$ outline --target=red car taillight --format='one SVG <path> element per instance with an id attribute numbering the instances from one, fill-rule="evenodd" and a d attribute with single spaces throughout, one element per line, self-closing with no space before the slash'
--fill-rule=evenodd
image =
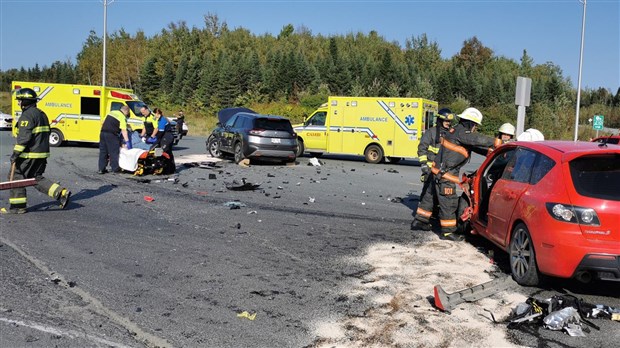
<path id="1" fill-rule="evenodd" d="M 546 203 L 546 207 L 549 214 L 556 220 L 571 223 L 577 223 L 581 225 L 586 225 L 599 226 L 600 222 L 595 210 L 593 209 L 558 203 Z"/>

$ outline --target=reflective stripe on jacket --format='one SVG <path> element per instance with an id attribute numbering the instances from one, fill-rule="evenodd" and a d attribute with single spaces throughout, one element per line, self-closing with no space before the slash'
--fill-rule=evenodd
<path id="1" fill-rule="evenodd" d="M 435 165 L 440 173 L 450 173 L 457 176 L 460 169 L 466 162 L 470 155 L 472 150 L 476 151 L 482 147 L 486 151 L 494 146 L 494 138 L 478 133 L 466 129 L 461 123 L 445 134 L 439 153 L 436 158 Z"/>
<path id="2" fill-rule="evenodd" d="M 126 116 L 119 110 L 112 110 L 106 117 L 102 125 L 101 131 L 116 134 L 114 135 L 119 135 L 122 130 L 127 128 Z"/>
<path id="3" fill-rule="evenodd" d="M 49 120 L 45 113 L 36 107 L 36 104 L 25 107 L 19 119 L 16 124 L 17 132 L 16 143 L 13 150 L 15 152 L 20 153 L 20 158 L 35 158 L 37 159 L 49 157 L 49 139 L 50 131 Z"/>
<path id="4" fill-rule="evenodd" d="M 419 160 L 421 164 L 426 163 L 430 166 L 439 151 L 441 138 L 447 133 L 448 129 L 442 127 L 438 125 L 426 130 L 420 140 L 417 153 Z M 438 134 L 438 128 L 439 130 L 439 137 Z"/>

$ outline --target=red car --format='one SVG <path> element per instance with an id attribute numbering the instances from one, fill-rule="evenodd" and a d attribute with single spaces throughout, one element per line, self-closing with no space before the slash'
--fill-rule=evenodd
<path id="1" fill-rule="evenodd" d="M 459 202 L 459 226 L 463 231 L 482 236 L 509 253 L 510 265 L 513 278 L 521 285 L 538 285 L 542 274 L 565 278 L 573 277 L 585 282 L 593 278 L 605 280 L 620 281 L 620 146 L 599 144 L 594 142 L 549 141 L 531 142 L 517 141 L 503 145 L 490 154 L 477 171 L 467 176 L 464 193 Z"/>

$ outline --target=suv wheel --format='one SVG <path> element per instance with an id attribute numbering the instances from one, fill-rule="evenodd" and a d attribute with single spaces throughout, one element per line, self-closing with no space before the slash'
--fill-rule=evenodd
<path id="1" fill-rule="evenodd" d="M 298 138 L 297 143 L 298 143 L 298 147 L 296 155 L 296 157 L 302 157 L 305 149 L 303 140 L 302 140 Z"/>
<path id="2" fill-rule="evenodd" d="M 207 150 L 212 157 L 217 158 L 221 157 L 221 152 L 219 149 L 219 144 L 216 138 L 215 137 L 211 137 L 208 142 L 207 145 Z"/>
<path id="3" fill-rule="evenodd" d="M 245 157 L 243 153 L 243 151 L 241 142 L 237 142 L 234 147 L 234 160 L 237 164 L 242 161 Z"/>

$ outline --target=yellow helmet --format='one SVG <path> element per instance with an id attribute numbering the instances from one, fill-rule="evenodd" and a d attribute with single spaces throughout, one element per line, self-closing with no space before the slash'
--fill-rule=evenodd
<path id="1" fill-rule="evenodd" d="M 482 113 L 477 109 L 472 107 L 465 109 L 462 114 L 458 115 L 460 119 L 469 120 L 479 125 L 481 125 L 483 117 Z"/>
<path id="2" fill-rule="evenodd" d="M 508 123 L 503 123 L 499 128 L 498 132 L 500 133 L 507 134 L 513 136 L 515 135 L 515 128 L 512 124 Z"/>

